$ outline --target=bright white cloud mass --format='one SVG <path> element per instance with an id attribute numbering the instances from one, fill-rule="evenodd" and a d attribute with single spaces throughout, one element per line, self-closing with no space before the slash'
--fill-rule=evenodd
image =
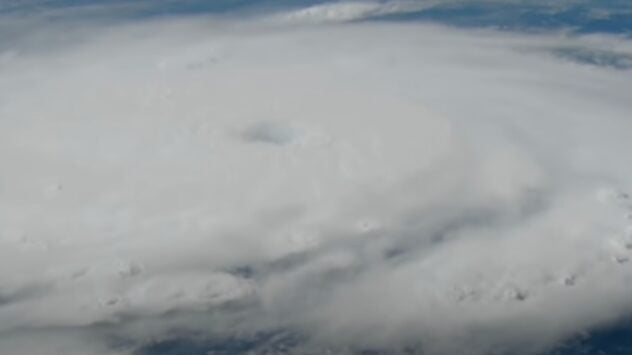
<path id="1" fill-rule="evenodd" d="M 417 23 L 354 21 L 370 16 L 418 10 L 416 2 L 354 2 L 251 14 L 244 18 L 216 15 L 113 21 L 48 21 L 46 16 L 8 12 L 0 20 L 9 36 L 0 38 L 0 354 L 146 354 L 148 345 L 175 337 L 237 339 L 275 333 L 295 339 L 268 351 L 283 353 L 292 341 L 297 353 L 349 353 L 367 348 L 395 352 L 421 348 L 427 354 L 533 353 L 545 351 L 576 334 L 620 319 L 632 311 L 632 71 L 581 63 L 555 54 L 562 48 L 577 48 L 632 56 L 632 41 L 623 37 L 600 35 L 573 36 L 564 32 L 529 34 L 455 28 Z"/>

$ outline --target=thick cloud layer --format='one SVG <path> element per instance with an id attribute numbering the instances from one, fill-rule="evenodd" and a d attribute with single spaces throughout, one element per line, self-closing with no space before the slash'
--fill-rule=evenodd
<path id="1" fill-rule="evenodd" d="M 588 53 L 613 53 L 622 58 L 632 57 L 632 45 L 628 39 L 603 36 L 575 37 L 562 34 L 522 35 L 479 30 L 464 31 L 429 25 L 346 21 L 412 9 L 414 2 L 332 4 L 249 17 L 248 21 L 219 16 L 89 24 L 82 21 L 57 25 L 15 15 L 9 27 L 29 25 L 29 31 L 0 46 L 0 354 L 86 354 L 143 353 L 150 343 L 176 337 L 250 339 L 258 334 L 292 334 L 276 351 L 304 352 L 414 349 L 436 354 L 543 351 L 584 330 L 612 322 L 632 311 L 632 179 L 632 166 L 627 154 L 632 147 L 632 74 L 623 66 L 601 65 L 562 54 L 568 47 Z"/>

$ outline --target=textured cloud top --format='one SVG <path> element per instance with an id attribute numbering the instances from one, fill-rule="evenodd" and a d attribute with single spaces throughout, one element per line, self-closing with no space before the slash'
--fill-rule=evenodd
<path id="1" fill-rule="evenodd" d="M 420 12 L 432 3 L 403 1 L 316 3 L 297 8 L 231 14 L 115 19 L 106 15 L 130 11 L 127 3 L 63 9 L 47 7 L 32 13 L 5 5 L 2 17 L 9 36 L 0 37 L 0 354 L 203 354 L 209 351 L 287 353 L 421 352 L 431 354 L 541 353 L 584 331 L 614 322 L 632 312 L 632 165 L 627 155 L 632 147 L 632 42 L 623 36 L 575 36 L 564 32 L 523 34 L 486 29 L 466 30 L 413 22 L 384 21 L 383 16 Z"/>

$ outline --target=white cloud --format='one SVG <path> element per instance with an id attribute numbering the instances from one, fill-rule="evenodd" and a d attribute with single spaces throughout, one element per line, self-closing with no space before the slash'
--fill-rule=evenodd
<path id="1" fill-rule="evenodd" d="M 292 11 L 283 11 L 275 16 L 273 16 L 275 21 L 285 21 L 302 23 L 309 22 L 315 23 L 328 22 L 341 22 L 358 20 L 375 16 L 413 12 L 422 10 L 438 3 L 437 1 L 429 1 L 425 2 L 413 1 L 343 1 L 339 2 L 323 3 Z"/>
<path id="2" fill-rule="evenodd" d="M 630 72 L 569 62 L 547 53 L 565 46 L 631 51 L 628 40 L 606 37 L 569 38 L 558 34 L 532 36 L 409 24 L 314 24 L 313 16 L 347 20 L 389 10 L 390 2 L 325 5 L 287 14 L 308 13 L 299 23 L 205 19 L 176 19 L 106 26 L 77 24 L 70 40 L 55 28 L 40 23 L 30 31 L 42 41 L 2 39 L 0 50 L 0 335 L 0 352 L 32 354 L 47 348 L 50 353 L 126 352 L 128 348 L 109 349 L 111 338 L 129 338 L 137 344 L 161 338 L 172 328 L 231 333 L 284 327 L 300 332 L 314 344 L 337 349 L 418 345 L 433 353 L 485 352 L 494 349 L 541 350 L 580 330 L 614 320 L 630 309 L 632 201 L 632 167 L 625 161 L 631 138 Z M 47 38 L 57 45 L 40 46 Z"/>

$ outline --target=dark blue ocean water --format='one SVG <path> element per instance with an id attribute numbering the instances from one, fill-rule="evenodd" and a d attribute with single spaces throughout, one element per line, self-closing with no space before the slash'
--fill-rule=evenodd
<path id="1" fill-rule="evenodd" d="M 379 16 L 368 20 L 399 21 L 427 21 L 463 27 L 479 27 L 526 31 L 559 30 L 564 29 L 577 33 L 608 33 L 628 36 L 632 35 L 632 0 L 591 0 L 563 2 L 537 0 L 533 1 L 472 1 L 448 2 L 431 6 L 417 12 Z M 336 2 L 331 0 L 165 0 L 25 0 L 0 3 L 0 12 L 30 12 L 53 8 L 60 9 L 74 7 L 128 5 L 126 9 L 116 12 L 116 16 L 142 17 L 169 16 L 195 14 L 237 14 L 245 12 L 272 11 L 293 8 L 301 8 L 313 5 Z"/>

